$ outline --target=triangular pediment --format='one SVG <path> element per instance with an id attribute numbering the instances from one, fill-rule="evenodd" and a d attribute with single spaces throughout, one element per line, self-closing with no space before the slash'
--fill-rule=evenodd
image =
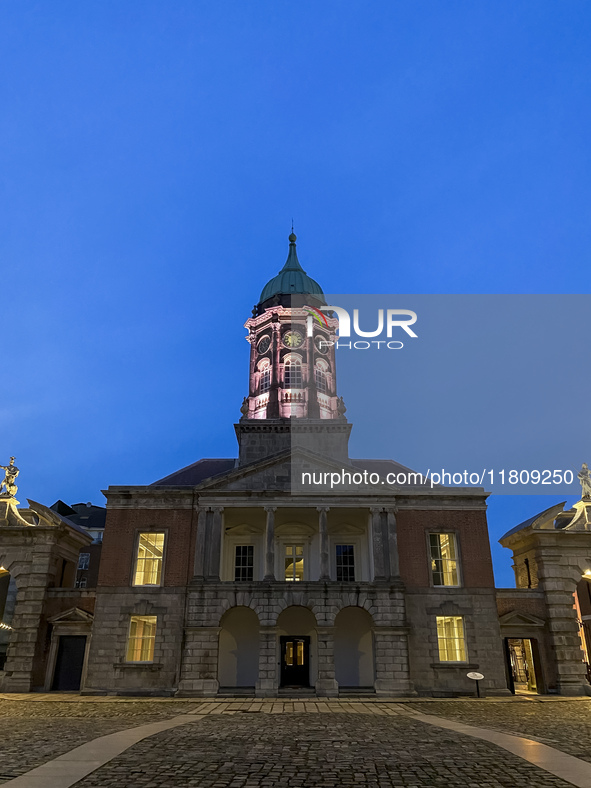
<path id="1" fill-rule="evenodd" d="M 294 492 L 292 485 L 292 474 L 296 474 L 299 480 L 304 473 L 315 474 L 322 474 L 330 486 L 330 474 L 341 474 L 345 471 L 353 476 L 361 476 L 359 469 L 345 461 L 334 460 L 309 450 L 297 447 L 292 450 L 287 450 L 259 461 L 233 469 L 213 479 L 205 481 L 197 487 L 198 492 L 237 491 L 271 491 Z M 395 492 L 395 488 L 385 484 L 373 485 L 368 483 L 362 486 L 356 485 L 335 487 L 331 492 L 351 492 L 373 495 Z M 295 491 L 299 494 L 308 493 L 321 493 L 327 489 L 323 485 L 310 484 L 309 488 L 300 485 Z"/>
<path id="2" fill-rule="evenodd" d="M 511 611 L 499 617 L 499 621 L 502 626 L 523 627 L 528 626 L 543 627 L 545 623 L 544 620 L 530 614 L 519 611 Z"/>
<path id="3" fill-rule="evenodd" d="M 52 624 L 63 623 L 92 623 L 94 617 L 92 614 L 77 607 L 73 607 L 53 617 L 48 619 L 48 622 Z"/>
<path id="4" fill-rule="evenodd" d="M 363 529 L 357 526 L 349 524 L 341 524 L 329 526 L 328 531 L 331 536 L 353 536 L 362 535 L 365 533 Z"/>

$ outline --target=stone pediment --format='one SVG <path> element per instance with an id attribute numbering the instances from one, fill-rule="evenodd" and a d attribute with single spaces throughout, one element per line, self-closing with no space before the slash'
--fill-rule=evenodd
<path id="1" fill-rule="evenodd" d="M 353 536 L 362 535 L 366 532 L 363 529 L 357 526 L 345 523 L 328 526 L 328 531 L 331 536 Z"/>
<path id="2" fill-rule="evenodd" d="M 77 607 L 73 607 L 55 616 L 48 619 L 48 622 L 52 624 L 75 623 L 79 624 L 82 623 L 92 623 L 94 617 L 92 614 Z"/>
<path id="3" fill-rule="evenodd" d="M 502 626 L 526 627 L 525 626 L 543 627 L 545 624 L 544 620 L 533 615 L 518 611 L 510 611 L 499 618 L 499 621 Z"/>
<path id="4" fill-rule="evenodd" d="M 352 475 L 361 473 L 359 468 L 353 466 L 346 460 L 340 461 L 331 459 L 306 449 L 294 448 L 253 463 L 233 469 L 224 474 L 203 482 L 195 489 L 202 491 L 275 491 L 305 493 L 321 493 L 327 491 L 327 487 L 312 485 L 308 488 L 300 486 L 295 490 L 292 486 L 292 474 L 297 474 L 300 479 L 302 473 L 326 474 L 348 472 Z M 353 492 L 372 495 L 395 492 L 395 489 L 387 485 L 374 485 L 366 484 L 361 489 L 356 485 L 349 487 L 343 486 L 333 489 L 333 492 Z"/>
<path id="5" fill-rule="evenodd" d="M 224 532 L 229 536 L 238 536 L 259 535 L 263 533 L 265 529 L 249 524 L 242 524 L 225 529 L 227 530 Z"/>

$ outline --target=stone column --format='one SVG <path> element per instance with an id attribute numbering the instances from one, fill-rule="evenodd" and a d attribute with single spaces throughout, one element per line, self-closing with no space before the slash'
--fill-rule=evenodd
<path id="1" fill-rule="evenodd" d="M 334 626 L 317 627 L 317 642 L 318 660 L 317 664 L 318 670 L 315 688 L 317 696 L 334 697 L 338 696 L 338 684 L 335 678 L 334 655 Z"/>
<path id="2" fill-rule="evenodd" d="M 205 575 L 205 564 L 206 546 L 207 540 L 206 536 L 207 516 L 207 508 L 200 507 L 198 511 L 197 529 L 195 555 L 194 570 L 194 576 L 199 579 L 203 579 Z"/>
<path id="3" fill-rule="evenodd" d="M 273 697 L 277 695 L 278 685 L 278 665 L 277 626 L 261 626 L 259 632 L 259 670 L 258 679 L 256 684 L 255 693 L 257 697 Z"/>
<path id="4" fill-rule="evenodd" d="M 538 569 L 540 584 L 544 591 L 548 618 L 547 625 L 554 656 L 557 678 L 557 690 L 560 695 L 584 695 L 588 684 L 586 680 L 584 663 L 578 624 L 573 609 L 574 600 L 573 596 L 576 586 L 573 569 L 569 564 L 569 558 L 553 545 L 549 549 L 544 546 L 542 554 L 538 553 Z M 578 571 L 580 562 L 574 557 L 573 564 Z"/>
<path id="5" fill-rule="evenodd" d="M 329 507 L 316 507 L 319 514 L 320 555 L 320 574 L 319 579 L 322 581 L 326 581 L 330 580 L 329 563 L 328 535 L 327 520 L 327 512 L 329 511 Z"/>
<path id="6" fill-rule="evenodd" d="M 265 552 L 265 570 L 264 581 L 275 581 L 275 552 L 274 529 L 274 524 L 276 507 L 266 506 L 265 509 L 266 513 Z"/>
<path id="7" fill-rule="evenodd" d="M 207 580 L 220 581 L 220 576 L 221 546 L 223 522 L 223 507 L 213 507 L 213 514 L 211 530 L 209 536 L 211 547 L 209 558 L 209 564 L 207 570 Z"/>
<path id="8" fill-rule="evenodd" d="M 390 696 L 407 696 L 416 694 L 412 688 L 409 671 L 408 642 L 406 630 L 398 627 L 374 627 L 375 667 L 375 689 L 377 695 Z"/>
<path id="9" fill-rule="evenodd" d="M 395 513 L 395 507 L 386 508 L 387 528 L 388 549 L 389 561 L 389 574 L 390 578 L 395 579 L 399 578 L 399 558 L 397 540 L 397 523 Z"/>
<path id="10" fill-rule="evenodd" d="M 371 513 L 372 543 L 373 549 L 374 577 L 374 581 L 382 581 L 386 580 L 386 570 L 385 566 L 386 548 L 384 541 L 382 517 L 382 509 L 373 507 L 370 509 Z"/>

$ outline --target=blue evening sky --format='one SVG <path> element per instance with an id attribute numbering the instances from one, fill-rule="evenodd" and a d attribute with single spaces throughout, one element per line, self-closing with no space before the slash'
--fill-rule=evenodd
<path id="1" fill-rule="evenodd" d="M 584 293 L 587 289 L 591 241 L 590 122 L 591 8 L 587 2 L 527 1 L 286 2 L 279 0 L 192 2 L 21 1 L 0 3 L 0 134 L 3 369 L 0 411 L 0 463 L 15 453 L 20 470 L 19 499 L 103 502 L 100 490 L 111 484 L 146 484 L 203 456 L 233 456 L 236 449 L 232 426 L 247 388 L 248 350 L 242 326 L 266 281 L 283 265 L 293 216 L 301 263 L 328 293 Z M 505 530 L 556 500 L 512 497 L 491 501 L 490 523 L 493 542 Z M 580 368 L 548 366 L 547 375 L 573 387 L 573 403 L 588 396 L 588 334 L 571 339 L 580 351 Z M 512 584 L 507 551 L 495 550 L 497 581 Z"/>

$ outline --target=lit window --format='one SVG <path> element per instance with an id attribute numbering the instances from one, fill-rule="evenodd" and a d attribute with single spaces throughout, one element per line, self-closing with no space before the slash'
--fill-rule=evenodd
<path id="1" fill-rule="evenodd" d="M 126 658 L 127 662 L 152 662 L 154 657 L 154 650 L 157 616 L 131 616 Z"/>
<path id="2" fill-rule="evenodd" d="M 134 585 L 159 585 L 161 581 L 164 540 L 164 533 L 151 533 L 140 533 L 139 538 L 134 581 Z"/>
<path id="3" fill-rule="evenodd" d="M 314 371 L 316 387 L 318 391 L 323 392 L 327 392 L 327 383 L 325 371 L 317 367 L 316 367 Z"/>
<path id="4" fill-rule="evenodd" d="M 302 581 L 304 578 L 304 566 L 303 545 L 287 545 L 285 548 L 285 580 L 290 582 L 295 581 Z"/>
<path id="5" fill-rule="evenodd" d="M 461 616 L 436 616 L 439 653 L 439 657 L 440 661 L 445 662 L 451 661 L 456 662 L 463 662 L 467 661 L 463 619 Z"/>
<path id="6" fill-rule="evenodd" d="M 284 383 L 286 388 L 302 388 L 302 374 L 300 360 L 291 358 L 285 365 L 284 370 Z"/>
<path id="7" fill-rule="evenodd" d="M 433 533 L 429 535 L 431 558 L 431 566 L 433 582 L 434 586 L 458 586 L 457 554 L 455 538 L 455 534 Z"/>
<path id="8" fill-rule="evenodd" d="M 251 545 L 238 545 L 235 549 L 235 581 L 253 581 L 254 559 L 254 547 Z"/>
<path id="9" fill-rule="evenodd" d="M 260 377 L 259 389 L 261 393 L 267 392 L 270 388 L 271 382 L 271 367 L 268 366 L 262 370 Z"/>
<path id="10" fill-rule="evenodd" d="M 336 565 L 337 581 L 342 582 L 351 582 L 355 580 L 354 547 L 353 545 L 336 545 Z"/>
<path id="11" fill-rule="evenodd" d="M 80 553 L 79 556 L 78 566 L 78 570 L 89 570 L 90 557 L 90 553 Z"/>

